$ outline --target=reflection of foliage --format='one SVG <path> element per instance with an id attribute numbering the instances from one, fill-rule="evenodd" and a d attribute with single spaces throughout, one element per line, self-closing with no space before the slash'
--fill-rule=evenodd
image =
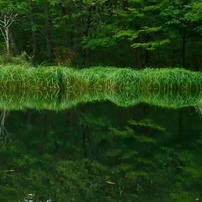
<path id="1" fill-rule="evenodd" d="M 17 119 L 15 119 L 8 129 L 15 131 L 16 135 L 12 137 L 13 141 L 8 145 L 1 145 L 0 150 L 0 161 L 5 163 L 0 164 L 0 172 L 3 177 L 0 183 L 0 201 L 19 200 L 30 197 L 34 200 L 43 201 L 50 199 L 54 201 L 130 201 L 150 201 L 151 197 L 153 201 L 183 201 L 187 195 L 187 200 L 193 198 L 199 198 L 201 195 L 199 187 L 201 187 L 201 162 L 200 158 L 201 150 L 201 137 L 189 139 L 189 131 L 185 134 L 186 148 L 184 147 L 184 143 L 177 141 L 175 136 L 170 134 L 166 124 L 158 123 L 157 119 L 146 118 L 135 120 L 131 119 L 130 114 L 133 112 L 128 112 L 127 118 L 122 125 L 117 126 L 116 122 L 119 118 L 115 112 L 112 105 L 98 108 L 92 105 L 88 105 L 88 108 L 83 106 L 56 114 L 52 112 L 28 112 L 28 124 L 25 118 L 25 113 L 18 113 Z M 11 111 L 9 119 L 14 120 L 15 113 Z M 103 110 L 109 111 L 110 108 L 110 113 L 103 112 Z"/>
<path id="2" fill-rule="evenodd" d="M 163 131 L 165 131 L 165 128 L 162 127 L 152 121 L 153 120 L 148 119 L 144 119 L 142 120 L 138 122 L 137 122 L 133 120 L 129 120 L 128 123 L 130 123 L 132 125 L 143 126 L 147 127 L 151 127 L 151 128 Z"/>

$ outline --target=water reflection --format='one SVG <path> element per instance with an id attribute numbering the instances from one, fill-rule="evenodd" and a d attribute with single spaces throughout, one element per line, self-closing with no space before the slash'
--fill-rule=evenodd
<path id="1" fill-rule="evenodd" d="M 36 111 L 32 110 L 22 111 L 13 111 L 4 113 L 4 125 L 9 141 L 1 140 L 0 155 L 0 201 L 23 201 L 27 200 L 40 201 L 115 201 L 180 201 L 194 201 L 201 198 L 202 177 L 201 158 L 202 130 L 201 118 L 194 108 L 183 108 L 179 110 L 170 110 L 142 104 L 126 108 L 119 107 L 109 102 L 78 105 L 78 107 L 59 112 L 49 111 Z"/>
<path id="2" fill-rule="evenodd" d="M 166 201 L 192 201 L 201 199 L 202 175 L 201 160 L 202 128 L 200 115 L 193 106 L 201 106 L 202 74 L 179 69 L 165 69 L 161 70 L 147 69 L 140 71 L 134 71 L 129 69 L 105 68 L 92 68 L 78 71 L 73 69 L 55 68 L 28 69 L 20 68 L 2 68 L 0 79 L 1 93 L 0 106 L 2 110 L 0 126 L 0 172 L 1 176 L 0 185 L 0 201 L 17 201 L 21 202 L 28 201 L 104 201 L 108 202 L 127 201 Z"/>

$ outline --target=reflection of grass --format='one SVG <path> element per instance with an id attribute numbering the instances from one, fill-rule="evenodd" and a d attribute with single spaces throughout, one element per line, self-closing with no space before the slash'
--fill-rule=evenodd
<path id="1" fill-rule="evenodd" d="M 144 94 L 142 94 L 142 102 L 145 102 L 153 105 L 160 106 L 168 108 L 178 108 L 190 106 L 194 106 L 197 102 L 200 96 L 200 93 L 189 91 L 191 92 L 181 92 L 181 91 L 173 93 L 168 93 L 156 92 L 152 91 L 154 92 L 144 92 Z"/>
<path id="2" fill-rule="evenodd" d="M 84 103 L 94 101 L 109 100 L 120 106 L 129 106 L 134 105 L 140 102 L 144 102 L 156 105 L 175 108 L 193 105 L 196 105 L 200 99 L 202 87 L 202 74 L 180 69 L 147 69 L 140 71 L 136 71 L 129 69 L 123 69 L 112 67 L 96 67 L 87 69 L 77 70 L 69 68 L 55 67 L 25 68 L 12 65 L 6 67 L 0 66 L 0 91 L 1 95 L 0 100 L 0 107 L 8 110 L 30 108 L 57 110 L 68 108 L 76 105 L 79 103 Z"/>

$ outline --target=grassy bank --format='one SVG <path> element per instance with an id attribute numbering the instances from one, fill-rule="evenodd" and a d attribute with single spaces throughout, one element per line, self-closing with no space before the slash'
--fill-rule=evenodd
<path id="1" fill-rule="evenodd" d="M 125 68 L 105 67 L 96 67 L 78 70 L 69 68 L 57 67 L 41 67 L 37 68 L 27 67 L 23 67 L 19 65 L 0 65 L 0 90 L 1 94 L 0 101 L 0 108 L 10 110 L 14 110 L 30 108 L 57 110 L 68 108 L 75 106 L 79 103 L 83 103 L 95 101 L 109 100 L 120 106 L 131 106 L 143 102 L 164 107 L 176 108 L 196 105 L 201 101 L 202 83 L 202 74 L 198 72 L 193 72 L 182 69 L 146 69 L 139 71 L 137 71 Z"/>
<path id="2" fill-rule="evenodd" d="M 165 107 L 176 108 L 196 105 L 199 101 L 201 96 L 202 90 L 202 74 L 199 72 L 194 72 L 182 69 L 176 68 L 167 68 L 165 69 L 146 69 L 142 71 L 143 75 L 143 80 L 141 88 L 141 101 L 151 104 Z"/>

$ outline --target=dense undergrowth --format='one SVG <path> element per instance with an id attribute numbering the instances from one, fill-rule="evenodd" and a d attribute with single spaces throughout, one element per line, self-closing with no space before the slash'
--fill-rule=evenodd
<path id="1" fill-rule="evenodd" d="M 105 100 L 109 100 L 120 106 L 129 106 L 144 102 L 155 105 L 176 108 L 197 105 L 200 101 L 202 89 L 202 74 L 198 72 L 194 72 L 177 68 L 153 69 L 146 69 L 139 71 L 126 68 L 106 67 L 94 67 L 81 70 L 63 67 L 39 67 L 37 68 L 13 64 L 8 64 L 6 65 L 0 65 L 0 89 L 1 93 L 0 102 L 0 108 L 9 110 L 31 108 L 44 109 L 59 110 L 72 107 L 80 103 Z"/>

